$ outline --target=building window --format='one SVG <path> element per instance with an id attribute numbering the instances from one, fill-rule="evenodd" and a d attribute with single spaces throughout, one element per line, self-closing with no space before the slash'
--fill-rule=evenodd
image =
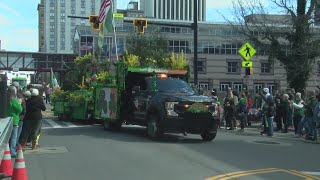
<path id="1" fill-rule="evenodd" d="M 55 14 L 54 13 L 50 13 L 50 15 L 52 18 Z"/>
<path id="2" fill-rule="evenodd" d="M 189 47 L 189 41 L 185 41 L 173 40 L 171 41 L 170 39 L 169 44 L 169 51 L 178 52 L 178 53 L 182 52 L 182 51 L 186 53 L 190 53 L 191 51 Z"/>
<path id="3" fill-rule="evenodd" d="M 234 83 L 233 86 L 233 90 L 238 92 L 242 92 L 243 88 L 243 87 L 242 83 Z"/>
<path id="4" fill-rule="evenodd" d="M 54 23 L 56 21 L 54 19 L 50 19 L 50 23 Z"/>
<path id="5" fill-rule="evenodd" d="M 274 92 L 276 89 L 276 84 L 268 84 L 267 87 L 268 88 L 270 93 L 273 94 L 274 94 Z"/>
<path id="6" fill-rule="evenodd" d="M 220 91 L 225 92 L 227 91 L 230 86 L 231 88 L 231 83 L 229 82 L 221 82 L 220 85 Z"/>
<path id="7" fill-rule="evenodd" d="M 54 29 L 55 28 L 54 25 L 50 25 L 50 29 Z"/>
<path id="8" fill-rule="evenodd" d="M 60 13 L 61 17 L 65 17 L 65 13 L 61 13 L 61 15 Z"/>
<path id="9" fill-rule="evenodd" d="M 264 74 L 268 74 L 272 73 L 271 68 L 271 64 L 269 63 L 261 63 L 261 73 Z"/>
<path id="10" fill-rule="evenodd" d="M 62 23 L 65 23 L 65 19 L 60 19 L 61 24 Z"/>
<path id="11" fill-rule="evenodd" d="M 198 85 L 201 89 L 208 90 L 209 88 L 209 84 L 207 83 L 199 82 Z"/>
<path id="12" fill-rule="evenodd" d="M 263 89 L 264 85 L 265 84 L 261 84 L 257 83 L 258 84 L 254 84 L 254 93 L 258 93 Z"/>
<path id="13" fill-rule="evenodd" d="M 240 73 L 240 68 L 239 63 L 240 65 L 239 61 L 229 61 L 228 63 L 227 61 L 228 73 Z"/>
<path id="14" fill-rule="evenodd" d="M 197 66 L 198 73 L 205 74 L 206 72 L 206 61 L 204 60 L 198 59 Z"/>
<path id="15" fill-rule="evenodd" d="M 85 24 L 86 21 L 83 19 L 81 19 L 80 23 L 83 24 Z"/>

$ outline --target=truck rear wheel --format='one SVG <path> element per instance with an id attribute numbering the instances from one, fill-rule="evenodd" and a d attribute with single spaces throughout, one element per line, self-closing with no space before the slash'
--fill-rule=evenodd
<path id="1" fill-rule="evenodd" d="M 152 140 L 157 140 L 164 134 L 163 130 L 164 129 L 159 126 L 159 124 L 158 117 L 155 115 L 151 115 L 148 120 L 147 127 L 147 133 L 148 137 Z"/>
<path id="2" fill-rule="evenodd" d="M 211 133 L 207 131 L 206 131 L 202 133 L 201 132 L 201 136 L 204 142 L 205 141 L 213 141 L 211 140 L 215 139 L 217 133 L 215 132 L 216 133 Z"/>

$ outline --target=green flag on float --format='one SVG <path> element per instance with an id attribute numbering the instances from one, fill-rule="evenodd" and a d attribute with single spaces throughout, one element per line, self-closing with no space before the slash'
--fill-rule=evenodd
<path id="1" fill-rule="evenodd" d="M 57 87 L 59 87 L 58 81 L 57 80 L 53 72 L 52 67 L 51 69 L 51 81 L 50 85 L 51 83 L 51 87 L 54 91 Z"/>

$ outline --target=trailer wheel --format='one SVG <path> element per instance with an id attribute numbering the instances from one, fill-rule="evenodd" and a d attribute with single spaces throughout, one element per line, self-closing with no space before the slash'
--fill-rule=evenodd
<path id="1" fill-rule="evenodd" d="M 147 133 L 148 137 L 152 140 L 157 140 L 161 138 L 162 135 L 163 137 L 164 132 L 162 127 L 160 127 L 158 117 L 155 115 L 151 115 L 149 118 L 147 125 Z"/>

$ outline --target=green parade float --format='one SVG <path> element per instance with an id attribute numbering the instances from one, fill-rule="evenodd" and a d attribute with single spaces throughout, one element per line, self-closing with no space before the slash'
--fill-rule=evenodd
<path id="1" fill-rule="evenodd" d="M 120 130 L 123 124 L 137 125 L 146 127 L 148 137 L 153 140 L 157 140 L 165 133 L 199 134 L 204 141 L 211 141 L 216 137 L 218 120 L 217 113 L 217 106 L 207 95 L 202 93 L 196 88 L 191 87 L 189 83 L 190 71 L 186 58 L 183 52 L 178 55 L 168 53 L 167 40 L 158 33 L 149 35 L 137 34 L 127 37 L 127 50 L 120 59 L 114 62 L 107 60 L 98 61 L 90 54 L 75 59 L 75 66 L 70 73 L 70 77 L 65 78 L 69 80 L 63 83 L 62 89 L 57 89 L 53 95 L 54 109 L 53 107 L 54 114 L 62 120 L 76 120 L 88 123 L 98 122 L 102 123 L 105 130 Z"/>
<path id="2" fill-rule="evenodd" d="M 149 137 L 154 140 L 158 139 L 166 132 L 174 133 L 193 134 L 200 134 L 203 140 L 210 141 L 216 137 L 217 131 L 217 117 L 216 104 L 213 103 L 210 98 L 199 93 L 189 85 L 189 67 L 183 53 L 177 56 L 173 54 L 168 58 L 164 59 L 166 66 L 161 66 L 155 61 L 149 59 L 147 64 L 141 64 L 140 57 L 126 52 L 121 60 L 115 63 L 106 65 L 102 68 L 95 68 L 91 71 L 81 71 L 88 74 L 80 74 L 82 77 L 82 84 L 77 86 L 80 89 L 67 91 L 59 90 L 55 91 L 54 95 L 54 114 L 65 120 L 73 119 L 83 121 L 89 123 L 96 121 L 101 122 L 106 130 L 119 130 L 123 124 L 128 124 L 145 126 Z M 85 66 L 79 64 L 79 57 L 75 64 L 85 70 Z M 89 54 L 86 59 L 92 58 Z"/>

